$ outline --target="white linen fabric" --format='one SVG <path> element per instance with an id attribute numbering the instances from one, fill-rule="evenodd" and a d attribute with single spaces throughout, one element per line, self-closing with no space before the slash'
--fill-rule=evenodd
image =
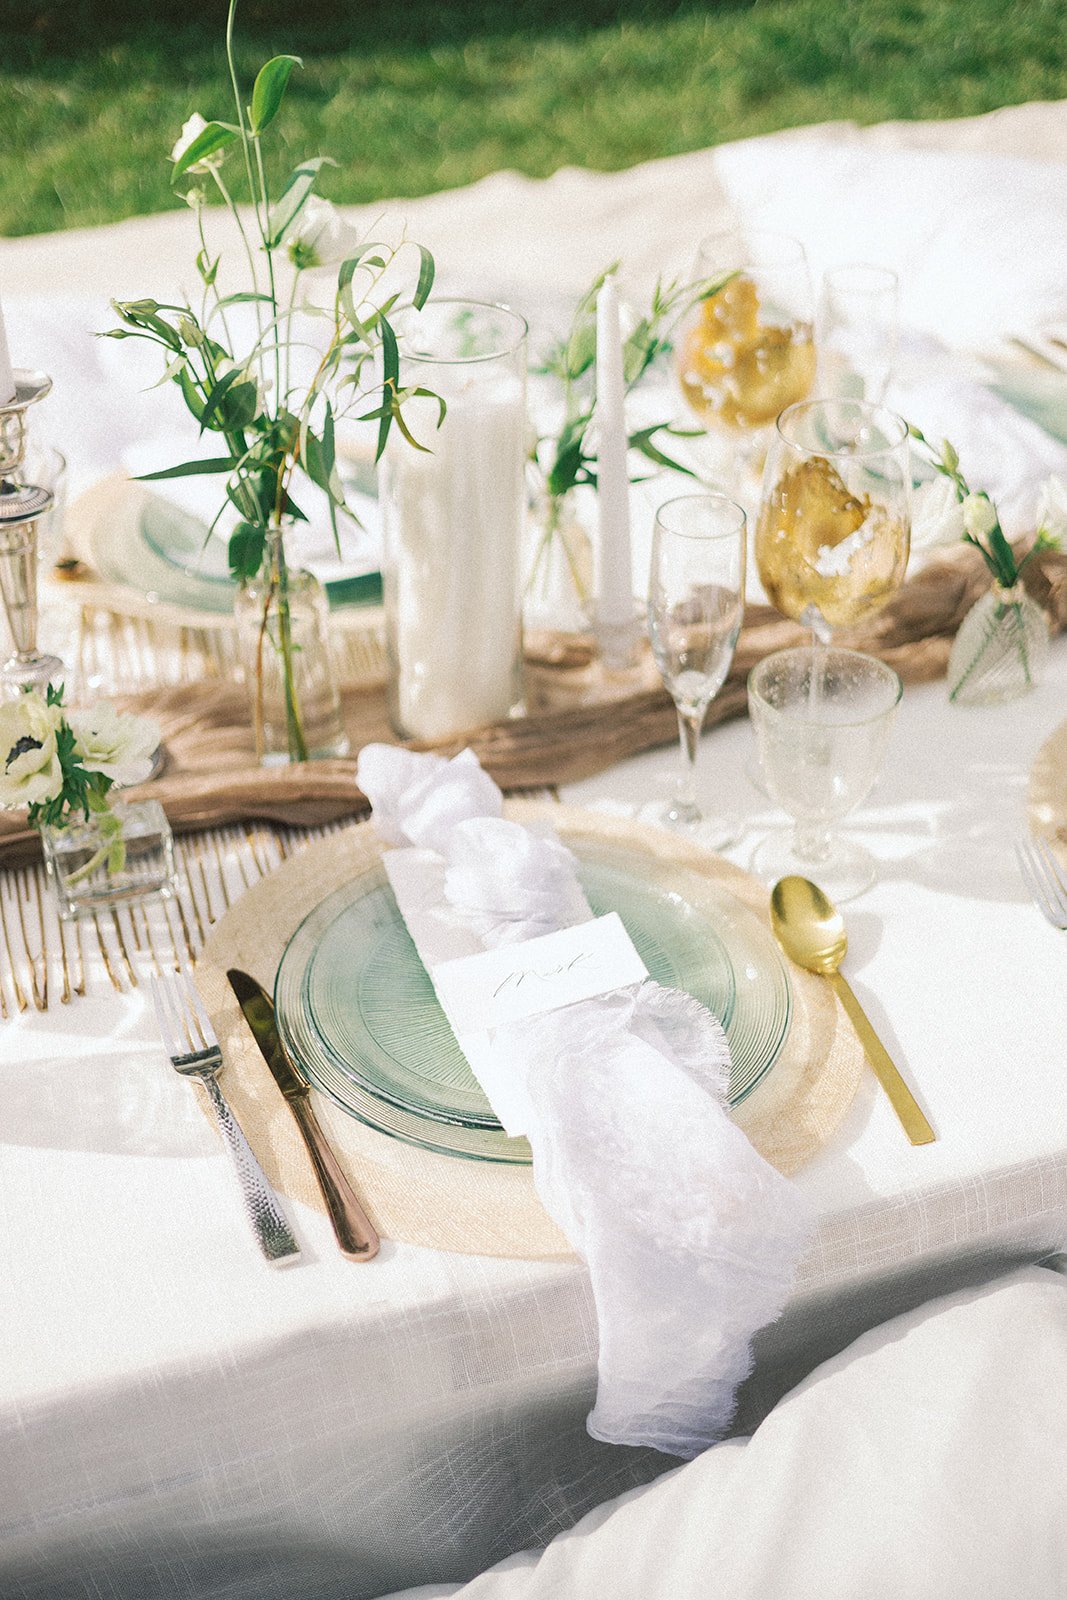
<path id="1" fill-rule="evenodd" d="M 919 427 L 936 448 L 947 437 L 957 448 L 963 473 L 973 487 L 985 489 L 996 505 L 1004 528 L 1012 538 L 1035 530 L 1040 487 L 1051 476 L 1067 475 L 1067 447 L 980 382 L 961 373 L 945 352 L 928 349 L 920 355 L 911 341 L 913 354 L 901 361 L 901 371 L 887 392 L 885 403 Z M 912 551 L 929 547 L 920 520 L 917 524 L 913 499 Z M 1067 430 L 1067 384 L 1063 386 L 1062 426 Z"/>
<path id="2" fill-rule="evenodd" d="M 598 1393 L 587 1427 L 593 1437 L 691 1458 L 723 1434 L 734 1410 L 737 1387 L 751 1369 L 751 1336 L 780 1313 L 811 1229 L 808 1214 L 795 1189 L 760 1157 L 725 1109 L 730 1053 L 719 1021 L 689 996 L 647 982 L 490 1031 L 488 1071 L 479 1052 L 469 1058 L 507 1132 L 530 1138 L 538 1196 L 589 1267 L 599 1329 Z M 384 839 L 414 846 L 428 888 L 408 928 L 433 977 L 428 949 L 440 960 L 439 933 L 458 922 L 485 949 L 551 932 L 589 918 L 573 855 L 553 836 L 544 837 L 500 816 L 501 798 L 469 750 L 452 760 L 372 744 L 362 751 L 356 775 Z M 434 877 L 427 851 L 443 858 L 443 878 Z M 438 883 L 446 904 L 432 904 Z"/>
<path id="3" fill-rule="evenodd" d="M 936 151 L 873 150 L 812 137 L 776 140 L 754 139 L 719 148 L 714 166 L 735 213 L 747 222 L 782 231 L 803 240 L 815 271 L 864 260 L 896 269 L 900 277 L 902 322 L 960 347 L 987 348 L 996 337 L 1067 317 L 1067 285 L 1058 264 L 1067 250 L 1067 201 L 1060 165 L 1008 156 Z"/>
<path id="4" fill-rule="evenodd" d="M 1056 1273 L 1035 1266 L 990 1286 L 934 1301 L 869 1332 L 821 1367 L 776 1407 L 751 1438 L 719 1444 L 695 1461 L 598 1508 L 544 1549 L 516 1555 L 469 1583 L 408 1590 L 395 1600 L 644 1600 L 904 1600 L 1051 1600 L 1067 1591 L 1067 1282 Z"/>

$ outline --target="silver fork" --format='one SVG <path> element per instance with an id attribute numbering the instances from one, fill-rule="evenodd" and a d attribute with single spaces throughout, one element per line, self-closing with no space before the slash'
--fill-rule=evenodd
<path id="1" fill-rule="evenodd" d="M 1015 846 L 1018 863 L 1025 883 L 1036 905 L 1048 922 L 1059 931 L 1067 931 L 1067 876 L 1047 842 L 1043 839 L 1018 841 Z"/>
<path id="2" fill-rule="evenodd" d="M 240 1182 L 246 1211 L 263 1255 L 271 1262 L 289 1261 L 299 1255 L 299 1247 L 285 1218 L 278 1199 L 241 1130 L 216 1080 L 223 1063 L 217 1037 L 201 1000 L 187 973 L 152 976 L 153 1002 L 165 1049 L 179 1074 L 201 1078 Z"/>

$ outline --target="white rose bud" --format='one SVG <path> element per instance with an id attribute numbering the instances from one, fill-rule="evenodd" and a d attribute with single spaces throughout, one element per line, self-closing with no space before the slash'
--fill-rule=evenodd
<path id="1" fill-rule="evenodd" d="M 1067 539 L 1067 482 L 1056 476 L 1051 476 L 1041 485 L 1036 516 L 1037 529 L 1060 542 Z"/>
<path id="2" fill-rule="evenodd" d="M 56 735 L 64 713 L 58 706 L 48 706 L 39 694 L 23 694 L 16 700 L 0 705 L 0 809 L 47 802 L 60 794 L 63 786 L 63 774 L 57 751 Z"/>
<path id="3" fill-rule="evenodd" d="M 964 528 L 973 539 L 980 539 L 989 535 L 999 522 L 995 508 L 986 495 L 979 493 L 970 493 L 964 500 L 962 505 Z"/>
<path id="4" fill-rule="evenodd" d="M 66 718 L 75 738 L 75 751 L 86 771 L 101 773 L 121 787 L 143 782 L 151 772 L 154 754 L 160 742 L 161 733 L 158 724 L 149 719 L 120 714 L 109 703 L 102 703 L 88 710 L 70 710 Z"/>
<path id="5" fill-rule="evenodd" d="M 285 239 L 285 247 L 292 262 L 300 270 L 339 264 L 354 252 L 361 240 L 357 230 L 347 223 L 331 203 L 316 196 L 311 196 L 305 204 Z"/>
<path id="6" fill-rule="evenodd" d="M 170 161 L 175 162 L 179 161 L 189 147 L 208 125 L 205 119 L 198 113 L 194 112 L 183 125 L 181 132 L 170 153 Z M 192 164 L 187 170 L 191 175 L 205 175 L 222 165 L 225 153 L 222 148 Z"/>

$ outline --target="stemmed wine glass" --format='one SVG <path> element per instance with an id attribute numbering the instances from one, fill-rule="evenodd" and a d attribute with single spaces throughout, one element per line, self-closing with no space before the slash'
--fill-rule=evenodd
<path id="1" fill-rule="evenodd" d="M 829 399 L 802 402 L 783 411 L 767 456 L 763 494 L 755 535 L 755 561 L 768 598 L 779 611 L 811 628 L 816 638 L 825 644 L 834 630 L 860 623 L 883 606 L 902 583 L 909 555 L 911 478 L 907 424 L 892 411 L 857 400 Z"/>
<path id="2" fill-rule="evenodd" d="M 683 396 L 698 418 L 729 447 L 737 482 L 759 467 L 770 428 L 782 410 L 810 394 L 816 376 L 812 285 L 804 249 L 796 239 L 766 230 L 735 230 L 709 236 L 699 243 L 695 272 L 699 282 L 712 282 L 733 274 L 719 291 L 698 303 L 683 326 L 677 347 L 677 375 Z"/>
<path id="3" fill-rule="evenodd" d="M 823 276 L 816 327 L 819 364 L 819 394 L 834 395 L 876 403 L 882 403 L 895 365 L 899 333 L 899 279 L 890 268 L 856 263 L 827 270 Z"/>
<path id="4" fill-rule="evenodd" d="M 677 708 L 683 767 L 676 797 L 661 814 L 660 821 L 712 848 L 721 848 L 735 838 L 738 830 L 724 819 L 707 818 L 696 799 L 696 767 L 701 729 L 709 705 L 724 683 L 731 664 L 743 617 L 746 555 L 746 520 L 743 508 L 722 495 L 709 493 L 678 497 L 664 504 L 656 514 L 652 545 L 648 619 L 652 650 L 658 669 Z"/>
<path id="5" fill-rule="evenodd" d="M 874 862 L 860 847 L 831 840 L 827 825 L 847 813 L 871 787 L 900 690 L 897 676 L 873 658 L 829 647 L 835 631 L 860 623 L 885 605 L 903 580 L 909 554 L 911 477 L 907 423 L 885 408 L 846 398 L 803 402 L 782 413 L 768 457 L 755 542 L 756 566 L 769 599 L 781 612 L 812 629 L 812 647 L 775 656 L 776 669 L 755 670 L 750 681 L 750 705 L 767 790 L 799 819 L 794 844 L 779 852 L 772 838 L 757 849 L 753 866 L 765 876 L 808 875 L 818 862 L 820 885 L 843 900 L 862 891 L 873 880 Z"/>

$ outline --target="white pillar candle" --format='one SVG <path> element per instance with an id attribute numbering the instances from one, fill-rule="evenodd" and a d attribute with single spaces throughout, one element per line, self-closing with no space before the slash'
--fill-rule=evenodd
<path id="1" fill-rule="evenodd" d="M 0 303 L 0 406 L 9 405 L 16 397 L 16 387 L 10 357 L 2 305 Z"/>
<path id="2" fill-rule="evenodd" d="M 627 434 L 625 414 L 625 390 L 618 296 L 613 276 L 607 277 L 598 293 L 597 308 L 596 418 L 598 439 L 597 484 L 599 534 L 596 553 L 597 623 L 602 628 L 620 628 L 632 624 L 634 611 L 627 461 Z"/>
<path id="3" fill-rule="evenodd" d="M 439 432 L 432 426 L 438 410 L 434 401 L 410 401 L 404 412 L 416 437 L 430 441 L 430 453 L 416 451 L 393 430 L 384 462 L 383 492 L 387 553 L 383 573 L 395 644 L 396 718 L 409 737 L 432 740 L 508 716 L 521 692 L 521 542 L 525 505 L 526 417 L 524 387 L 519 377 L 505 373 L 447 394 L 448 411 Z M 442 373 L 436 387 L 445 388 L 449 376 Z"/>

